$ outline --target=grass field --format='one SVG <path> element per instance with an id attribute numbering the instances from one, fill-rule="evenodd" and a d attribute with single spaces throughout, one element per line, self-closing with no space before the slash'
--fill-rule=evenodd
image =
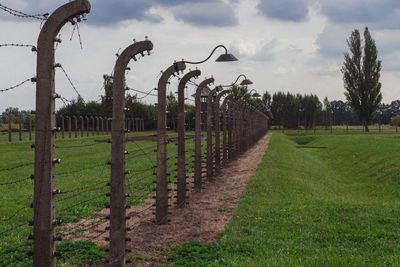
<path id="1" fill-rule="evenodd" d="M 397 135 L 377 134 L 343 135 L 289 136 L 279 133 L 274 133 L 267 151 L 254 176 L 250 181 L 231 222 L 226 227 L 225 231 L 218 233 L 218 242 L 210 244 L 188 243 L 176 246 L 174 253 L 166 259 L 166 264 L 177 266 L 400 266 L 400 140 Z M 295 148 L 299 145 L 318 146 L 326 146 L 328 149 L 310 148 Z"/>
<path id="2" fill-rule="evenodd" d="M 56 140 L 56 157 L 62 159 L 61 164 L 56 165 L 56 188 L 65 193 L 56 196 L 56 218 L 66 222 L 76 221 L 91 215 L 96 211 L 101 210 L 110 200 L 105 194 L 110 191 L 106 184 L 110 178 L 110 166 L 106 164 L 110 159 L 110 151 L 111 145 L 107 143 L 95 143 L 94 140 L 109 138 L 109 136 L 97 136 L 88 138 Z M 34 151 L 30 147 L 31 141 L 22 141 L 24 142 L 0 143 L 0 243 L 0 266 L 18 263 L 18 266 L 30 266 L 31 258 L 26 253 L 31 250 L 31 241 L 27 241 L 28 236 L 32 233 L 32 227 L 27 224 L 33 219 L 33 210 L 29 207 L 33 200 L 33 181 L 28 177 L 33 173 Z M 131 170 L 131 174 L 126 176 L 126 192 L 136 197 L 127 198 L 127 205 L 135 205 L 141 203 L 148 195 L 153 193 L 155 175 L 153 174 L 156 163 L 156 143 L 151 141 L 128 142 L 125 149 L 131 153 L 126 156 L 126 169 Z M 58 242 L 57 250 L 64 252 L 61 262 L 65 260 L 70 263 L 79 264 L 104 262 L 106 255 L 100 248 L 89 242 Z M 175 174 L 177 147 L 175 143 L 169 143 L 168 148 L 168 168 L 172 181 Z M 187 159 L 189 173 L 193 168 L 192 159 L 193 141 L 187 141 Z M 153 132 L 140 132 L 133 135 L 155 134 Z M 9 185 L 3 183 L 17 181 L 17 183 Z M 71 251 L 81 251 L 72 255 Z M 177 135 L 171 132 L 170 136 Z M 25 164 L 26 166 L 18 167 Z"/>

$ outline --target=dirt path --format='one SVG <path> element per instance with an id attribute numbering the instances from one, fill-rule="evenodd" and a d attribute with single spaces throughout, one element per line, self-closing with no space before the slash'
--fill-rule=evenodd
<path id="1" fill-rule="evenodd" d="M 167 225 L 156 225 L 151 222 L 154 218 L 152 205 L 155 201 L 150 196 L 144 204 L 136 206 L 128 211 L 132 218 L 127 221 L 127 226 L 133 229 L 127 233 L 132 242 L 127 242 L 127 246 L 131 251 L 130 255 L 138 255 L 141 260 L 136 260 L 133 265 L 142 266 L 157 266 L 162 265 L 159 261 L 163 252 L 170 249 L 172 245 L 196 240 L 202 242 L 214 242 L 217 232 L 224 230 L 225 225 L 231 220 L 231 215 L 237 207 L 241 196 L 244 192 L 248 181 L 253 175 L 267 148 L 271 133 L 265 136 L 254 146 L 239 158 L 225 166 L 216 177 L 216 181 L 204 184 L 204 188 L 200 194 L 189 190 L 188 197 L 189 204 L 184 208 L 176 208 L 172 205 L 169 218 L 171 222 Z M 85 232 L 79 237 L 72 240 L 90 240 L 100 245 L 107 245 L 105 239 L 109 232 L 104 230 L 108 223 L 101 219 L 110 211 L 106 209 L 93 216 L 74 224 L 67 225 L 69 229 L 78 227 L 82 229 L 94 228 Z"/>
<path id="2" fill-rule="evenodd" d="M 151 209 L 136 216 L 127 223 L 128 225 L 135 224 L 135 229 L 128 234 L 132 241 L 128 243 L 128 248 L 132 250 L 132 255 L 142 255 L 145 260 L 139 262 L 135 262 L 136 265 L 145 266 L 157 266 L 157 258 L 153 255 L 158 255 L 173 245 L 195 240 L 202 242 L 211 242 L 215 241 L 216 233 L 223 230 L 226 224 L 231 220 L 231 216 L 237 206 L 241 196 L 245 190 L 248 181 L 253 175 L 258 165 L 261 161 L 268 144 L 271 134 L 268 134 L 257 143 L 257 144 L 238 159 L 228 165 L 222 170 L 214 182 L 205 184 L 205 188 L 201 193 L 189 192 L 189 205 L 184 208 L 171 208 L 171 213 L 170 217 L 171 221 L 168 225 L 155 225 L 151 221 L 154 217 Z M 143 204 L 143 207 L 148 206 L 148 204 Z M 150 200 L 149 203 L 154 202 L 154 200 Z"/>

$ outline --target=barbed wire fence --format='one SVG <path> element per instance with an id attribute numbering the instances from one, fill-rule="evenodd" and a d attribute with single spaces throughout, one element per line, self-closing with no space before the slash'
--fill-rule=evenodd
<path id="1" fill-rule="evenodd" d="M 147 92 L 130 88 L 130 90 L 148 96 L 157 96 L 157 135 L 137 136 L 125 136 L 132 129 L 143 129 L 143 120 L 139 118 L 126 118 L 125 98 L 126 90 L 124 75 L 129 61 L 137 59 L 146 51 L 150 54 L 153 45 L 146 37 L 146 41 L 136 42 L 119 56 L 112 75 L 114 80 L 113 101 L 113 117 L 111 121 L 111 139 L 100 139 L 93 143 L 93 138 L 78 142 L 55 142 L 57 132 L 61 132 L 64 138 L 65 120 L 62 116 L 62 127 L 57 127 L 54 106 L 44 104 L 59 99 L 65 104 L 73 101 L 54 93 L 54 84 L 37 84 L 38 90 L 37 98 L 43 105 L 36 107 L 36 142 L 32 147 L 34 151 L 34 160 L 0 168 L 0 188 L 23 186 L 34 198 L 33 203 L 28 203 L 26 198 L 3 218 L 0 219 L 0 238 L 7 236 L 7 245 L 3 247 L 1 253 L 11 254 L 10 263 L 12 263 L 23 249 L 32 257 L 35 266 L 55 266 L 56 258 L 63 255 L 56 248 L 56 242 L 85 240 L 97 243 L 101 240 L 110 241 L 108 264 L 123 265 L 130 262 L 126 258 L 131 240 L 128 233 L 134 231 L 140 224 L 140 217 L 150 211 L 155 212 L 154 224 L 164 224 L 169 222 L 169 208 L 187 206 L 188 191 L 200 192 L 206 180 L 212 181 L 206 174 L 206 156 L 213 161 L 212 175 L 219 173 L 215 158 L 218 153 L 206 154 L 206 150 L 197 146 L 198 142 L 208 140 L 196 126 L 195 136 L 185 135 L 184 100 L 196 101 L 196 114 L 202 114 L 197 95 L 195 99 L 185 98 L 184 93 L 187 82 L 193 83 L 190 79 L 200 75 L 200 70 L 192 71 L 179 79 L 178 100 L 180 107 L 178 122 L 178 135 L 167 135 L 166 93 L 170 88 L 170 79 L 184 71 L 186 66 L 180 63 L 174 64 L 161 73 L 158 87 Z M 228 130 L 232 136 L 223 151 L 228 147 L 235 148 L 229 155 L 239 154 L 243 152 L 266 131 L 265 124 L 266 118 L 239 100 L 232 100 L 226 109 L 230 115 Z M 92 138 L 96 130 L 99 136 L 107 132 L 109 118 L 92 117 L 68 118 L 68 136 L 72 136 L 71 132 L 74 125 L 75 136 L 80 129 L 83 138 L 86 119 L 86 137 L 90 136 L 88 129 L 91 121 Z M 68 14 L 58 13 L 64 17 L 47 20 L 43 27 L 48 23 L 62 23 L 81 16 L 91 10 L 87 0 L 65 4 Z M 54 76 L 55 68 L 60 67 L 76 94 L 81 96 L 78 90 L 61 64 L 55 64 L 51 70 Z M 49 65 L 43 62 L 40 46 L 44 45 L 39 37 L 38 48 L 38 64 Z M 41 77 L 51 77 L 45 70 L 39 69 L 37 75 Z M 249 132 L 246 128 L 253 127 L 258 124 L 263 126 Z M 213 116 L 220 116 L 220 109 L 215 107 Z M 19 174 L 10 179 L 1 175 Z M 201 123 L 201 118 L 196 116 L 196 125 Z M 200 177 L 191 174 L 193 170 L 195 174 L 200 170 Z M 219 123 L 214 123 L 214 130 L 220 127 Z M 80 36 L 78 26 L 73 29 Z M 154 194 L 155 203 L 148 196 Z M 33 175 L 28 173 L 35 166 Z M 53 97 L 48 97 L 47 89 Z M 8 10 L 22 16 L 26 15 Z M 54 178 L 58 180 L 55 188 Z M 55 38 L 59 32 L 53 32 Z M 222 148 L 217 144 L 218 152 Z M 18 231 L 20 235 L 11 235 Z M 40 18 L 39 14 L 32 17 Z"/>

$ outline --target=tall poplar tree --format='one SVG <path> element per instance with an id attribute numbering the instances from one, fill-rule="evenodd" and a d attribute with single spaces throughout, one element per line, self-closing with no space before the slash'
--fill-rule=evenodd
<path id="1" fill-rule="evenodd" d="M 361 47 L 361 41 L 360 33 L 356 28 L 352 33 L 350 37 L 347 41 L 351 54 L 345 52 L 344 59 L 344 64 L 341 70 L 343 75 L 344 86 L 346 90 L 345 95 L 348 101 L 363 124 L 365 131 L 369 131 L 368 126 L 372 119 L 375 112 L 382 100 L 380 77 L 381 65 L 381 61 L 377 59 L 377 50 L 375 42 L 371 36 L 367 27 L 366 26 L 364 33 L 364 48 Z"/>

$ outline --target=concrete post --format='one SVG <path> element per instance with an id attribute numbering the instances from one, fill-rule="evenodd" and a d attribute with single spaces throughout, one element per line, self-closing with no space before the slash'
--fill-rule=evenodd
<path id="1" fill-rule="evenodd" d="M 231 95 L 228 95 L 224 100 L 222 105 L 223 117 L 223 146 L 222 144 L 223 152 L 223 162 L 222 160 L 223 165 L 226 165 L 228 160 L 228 144 L 227 139 L 229 123 L 230 119 L 229 118 L 229 114 L 227 109 L 228 107 L 228 101 L 231 101 L 233 97 L 232 93 Z"/>
<path id="2" fill-rule="evenodd" d="M 77 134 L 78 128 L 78 121 L 76 116 L 73 116 L 74 120 L 74 137 L 77 138 L 78 136 L 78 132 Z"/>
<path id="3" fill-rule="evenodd" d="M 89 137 L 90 128 L 89 127 L 89 117 L 87 116 L 85 116 L 86 122 L 86 136 Z"/>
<path id="4" fill-rule="evenodd" d="M 99 136 L 100 128 L 99 117 L 98 116 L 94 117 L 96 118 L 96 128 L 97 136 Z"/>
<path id="5" fill-rule="evenodd" d="M 155 224 L 167 224 L 168 220 L 168 190 L 167 167 L 167 153 L 166 122 L 166 89 L 167 83 L 170 77 L 176 72 L 183 71 L 187 66 L 183 63 L 176 63 L 165 70 L 161 76 L 158 83 L 158 94 L 157 135 L 157 168 L 156 191 L 156 215 Z"/>
<path id="6" fill-rule="evenodd" d="M 83 116 L 80 116 L 81 126 L 81 130 L 80 128 L 81 132 L 81 139 L 84 135 L 84 120 Z"/>
<path id="7" fill-rule="evenodd" d="M 11 142 L 12 142 L 12 136 L 11 121 L 11 114 L 9 114 L 8 117 L 8 141 Z"/>
<path id="8" fill-rule="evenodd" d="M 95 120 L 94 116 L 91 116 L 92 128 L 92 136 L 95 136 Z"/>
<path id="9" fill-rule="evenodd" d="M 62 122 L 62 128 L 61 126 L 62 134 L 62 139 L 66 138 L 65 137 L 65 120 L 64 116 L 61 116 Z"/>
<path id="10" fill-rule="evenodd" d="M 185 146 L 185 117 L 184 113 L 185 105 L 184 107 L 185 97 L 184 93 L 186 85 L 189 80 L 194 77 L 198 77 L 201 73 L 198 69 L 197 70 L 191 71 L 182 77 L 179 83 L 178 88 L 178 113 L 177 117 L 178 121 L 177 129 L 178 133 L 178 159 L 177 164 L 178 168 L 177 175 L 177 207 L 184 207 L 186 202 L 186 169 Z M 141 118 L 141 126 L 143 120 Z"/>
<path id="11" fill-rule="evenodd" d="M 33 267 L 52 267 L 56 266 L 55 251 L 55 210 L 54 191 L 55 169 L 55 164 L 60 162 L 54 158 L 55 154 L 54 148 L 55 144 L 56 123 L 55 114 L 55 100 L 54 42 L 61 28 L 70 19 L 81 15 L 90 11 L 90 3 L 86 0 L 78 0 L 68 3 L 57 9 L 45 22 L 42 28 L 38 39 L 37 48 L 37 74 L 36 97 L 35 149 L 34 193 L 34 236 Z"/>
<path id="12" fill-rule="evenodd" d="M 202 154 L 201 139 L 202 135 L 201 120 L 201 92 L 203 88 L 210 84 L 214 82 L 214 78 L 209 78 L 201 82 L 196 90 L 195 99 L 195 107 L 196 111 L 195 116 L 195 165 L 194 170 L 195 168 L 194 179 L 194 189 L 197 193 L 201 191 L 202 183 Z"/>
<path id="13" fill-rule="evenodd" d="M 22 117 L 20 116 L 18 120 L 19 122 L 19 141 L 22 141 Z"/>
<path id="14" fill-rule="evenodd" d="M 145 41 L 137 42 L 127 47 L 118 58 L 115 67 L 113 89 L 113 117 L 111 127 L 112 142 L 111 151 L 111 184 L 110 188 L 111 192 L 110 197 L 110 266 L 121 266 L 126 265 L 125 255 L 126 243 L 125 235 L 126 231 L 125 183 L 125 176 L 127 173 L 125 169 L 125 90 L 125 78 L 126 68 L 131 59 L 135 57 L 137 54 L 152 50 L 153 44 L 147 40 Z"/>
<path id="15" fill-rule="evenodd" d="M 72 129 L 71 122 L 71 117 L 68 116 L 67 118 L 68 120 L 68 138 L 71 139 L 71 133 Z"/>
<path id="16" fill-rule="evenodd" d="M 207 166 L 207 179 L 208 181 L 212 181 L 214 180 L 213 176 L 214 172 L 213 148 L 212 145 L 213 141 L 212 140 L 213 120 L 215 117 L 214 112 L 212 107 L 213 105 L 214 98 L 218 92 L 220 88 L 221 87 L 217 87 L 210 91 L 210 92 L 207 97 L 207 160 L 206 158 Z"/>
<path id="17" fill-rule="evenodd" d="M 231 92 L 231 90 L 223 90 L 217 95 L 214 105 L 215 123 L 215 153 L 214 151 L 215 157 L 215 169 L 218 173 L 221 167 L 221 158 L 220 131 L 220 106 L 219 104 L 221 97 Z M 222 90 L 222 87 L 220 89 Z"/>

